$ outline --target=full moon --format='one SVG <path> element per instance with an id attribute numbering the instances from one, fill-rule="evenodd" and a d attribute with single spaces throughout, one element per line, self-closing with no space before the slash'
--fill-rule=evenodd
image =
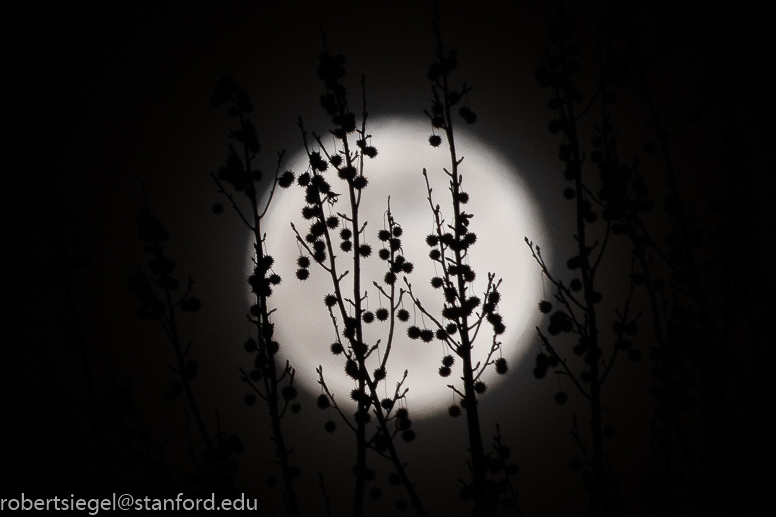
<path id="1" fill-rule="evenodd" d="M 469 251 L 469 264 L 476 273 L 472 294 L 482 297 L 487 285 L 488 272 L 501 279 L 499 311 L 508 330 L 498 338 L 503 347 L 493 358 L 505 357 L 512 370 L 535 342 L 536 305 L 542 294 L 540 273 L 524 241 L 525 235 L 541 242 L 545 233 L 536 202 L 518 171 L 495 150 L 463 129 L 456 129 L 456 154 L 464 159 L 458 170 L 463 176 L 462 188 L 471 197 L 464 210 L 474 215 L 468 229 L 479 237 Z M 388 197 L 393 218 L 403 228 L 402 245 L 405 258 L 415 265 L 411 274 L 405 276 L 422 305 L 441 320 L 443 294 L 430 285 L 431 278 L 439 275 L 438 264 L 431 260 L 425 238 L 435 227 L 422 170 L 426 168 L 433 191 L 432 201 L 440 206 L 446 222 L 452 221 L 452 200 L 445 168 L 450 169 L 450 157 L 445 139 L 437 149 L 429 146 L 430 123 L 420 118 L 371 118 L 367 131 L 379 154 L 373 159 L 365 158 L 364 173 L 370 183 L 362 192 L 360 221 L 367 221 L 364 241 L 372 246 L 373 254 L 362 262 L 362 290 L 366 292 L 365 308 L 372 311 L 386 304 L 372 282 L 382 283 L 388 266 L 375 253 L 383 246 L 376 233 L 387 227 Z M 330 275 L 313 261 L 307 281 L 296 279 L 296 261 L 301 252 L 290 223 L 304 236 L 310 223 L 303 219 L 304 190 L 295 184 L 287 190 L 277 190 L 264 222 L 267 252 L 275 258 L 273 269 L 284 279 L 268 301 L 277 310 L 272 315 L 282 360 L 288 359 L 296 371 L 295 384 L 315 394 L 321 393 L 316 370 L 321 365 L 325 381 L 339 404 L 356 406 L 349 396 L 356 383 L 344 372 L 345 358 L 329 352 L 337 335 L 324 302 L 325 295 L 334 292 Z M 426 343 L 406 337 L 409 324 L 434 329 L 434 324 L 417 311 L 408 295 L 403 296 L 403 306 L 412 315 L 406 324 L 397 320 L 386 380 L 380 383 L 381 396 L 392 395 L 405 370 L 409 371 L 403 387 L 408 388 L 406 403 L 415 416 L 429 416 L 446 410 L 456 400 L 449 384 L 462 388 L 460 361 L 455 364 L 452 375 L 444 379 L 438 373 L 442 357 L 451 353 L 441 341 Z M 381 339 L 380 358 L 385 348 L 390 323 L 376 321 L 364 327 L 366 345 L 371 346 Z M 473 362 L 486 360 L 492 341 L 491 325 L 484 325 L 474 345 Z M 502 378 L 491 365 L 483 378 L 489 388 L 484 397 L 495 396 Z M 301 151 L 286 164 L 298 175 L 308 169 L 307 155 Z M 352 254 L 336 249 L 339 273 L 352 269 Z M 345 183 L 331 171 L 327 173 L 334 192 L 346 193 Z M 350 214 L 348 199 L 343 195 L 332 211 Z M 347 297 L 352 297 L 352 271 L 343 280 Z M 395 286 L 407 289 L 401 274 Z M 338 247 L 339 229 L 332 237 Z M 378 358 L 373 355 L 369 360 L 376 366 Z M 331 139 L 323 143 L 335 148 Z"/>

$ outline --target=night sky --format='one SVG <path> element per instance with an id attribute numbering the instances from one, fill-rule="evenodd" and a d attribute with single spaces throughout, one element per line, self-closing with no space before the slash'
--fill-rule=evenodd
<path id="1" fill-rule="evenodd" d="M 239 368 L 252 364 L 242 345 L 248 335 L 245 265 L 248 234 L 208 176 L 224 164 L 232 119 L 208 103 L 218 80 L 229 71 L 253 99 L 262 171 L 273 171 L 277 151 L 296 154 L 302 149 L 297 117 L 312 131 L 325 132 L 331 123 L 319 104 L 323 86 L 317 75 L 323 28 L 329 52 L 347 57 L 345 83 L 360 105 L 358 79 L 365 74 L 369 116 L 415 116 L 421 121 L 431 99 L 427 70 L 435 54 L 431 2 L 241 2 L 183 8 L 123 6 L 31 8 L 3 21 L 5 107 L 11 165 L 3 172 L 4 310 L 4 440 L 2 497 L 89 493 L 87 452 L 93 430 L 82 364 L 87 354 L 96 398 L 104 401 L 115 384 L 126 385 L 155 455 L 161 449 L 178 487 L 192 467 L 186 456 L 184 399 L 165 400 L 174 354 L 158 323 L 135 319 L 137 299 L 127 291 L 127 276 L 147 266 L 135 220 L 146 198 L 171 237 L 165 248 L 183 282 L 190 273 L 203 309 L 179 321 L 200 367 L 193 389 L 209 425 L 240 436 L 245 447 L 234 481 L 235 490 L 260 501 L 262 515 L 284 515 L 281 486 L 267 488 L 266 477 L 277 475 L 265 406 L 246 407 Z M 672 503 L 649 501 L 642 490 L 655 458 L 655 411 L 652 319 L 644 289 L 635 291 L 632 313 L 643 312 L 633 343 L 645 353 L 641 361 L 618 360 L 603 391 L 604 424 L 617 430 L 606 442 L 608 460 L 629 515 L 692 515 L 702 506 L 707 516 L 760 503 L 773 465 L 773 389 L 767 367 L 772 356 L 772 265 L 766 259 L 769 195 L 760 153 L 767 147 L 764 74 L 770 49 L 762 22 L 753 12 L 715 10 L 703 3 L 633 2 L 626 8 L 605 2 L 580 2 L 566 7 L 576 22 L 580 67 L 576 78 L 586 106 L 599 84 L 598 36 L 616 26 L 647 60 L 646 74 L 665 127 L 684 203 L 704 238 L 696 252 L 704 290 L 723 345 L 703 356 L 681 356 L 692 372 L 725 365 L 711 384 L 689 389 L 698 403 L 683 415 L 685 438 L 693 449 L 699 496 L 694 496 L 686 464 L 677 451 Z M 574 252 L 575 212 L 562 193 L 568 185 L 557 150 L 564 136 L 549 132 L 551 90 L 541 88 L 534 72 L 549 44 L 546 35 L 558 11 L 552 2 L 444 2 L 440 4 L 442 39 L 459 53 L 455 79 L 473 86 L 468 102 L 479 118 L 468 130 L 504 155 L 530 188 L 548 232 L 543 236 L 554 270 L 568 276 L 564 263 Z M 569 401 L 561 406 L 552 399 L 559 386 L 553 374 L 539 380 L 533 374 L 537 349 L 511 368 L 501 386 L 481 398 L 481 424 L 486 450 L 498 424 L 520 470 L 512 479 L 523 515 L 585 515 L 589 493 L 568 462 L 582 454 L 570 434 L 574 414 L 586 431 L 590 409 L 566 379 Z M 331 435 L 322 426 L 330 418 L 316 407 L 317 392 L 298 395 L 303 410 L 282 420 L 300 477 L 296 484 L 303 515 L 325 515 L 317 473 L 323 473 L 333 515 L 351 514 L 355 441 L 344 425 Z M 469 480 L 465 422 L 446 415 L 447 398 L 438 417 L 414 419 L 415 441 L 398 444 L 430 515 L 469 515 L 470 503 L 459 499 L 460 479 Z M 622 161 L 638 159 L 656 207 L 645 219 L 661 242 L 677 228 L 665 210 L 668 188 L 660 152 L 648 153 L 643 145 L 656 139 L 647 104 L 632 82 L 624 82 L 611 109 Z M 601 319 L 611 347 L 613 317 L 628 292 L 632 246 L 625 236 L 613 235 L 598 282 L 604 294 Z M 370 460 L 383 498 L 366 502 L 366 515 L 393 515 L 403 489 L 389 485 L 390 464 L 376 457 Z M 600 125 L 600 101 L 580 122 L 582 147 L 590 157 L 593 126 Z M 74 248 L 89 264 L 71 273 L 67 258 Z M 598 172 L 588 160 L 582 168 L 592 186 L 598 185 Z M 74 339 L 66 329 L 76 313 L 83 335 Z M 224 202 L 226 213 L 216 218 L 210 207 Z M 426 246 L 407 245 L 423 261 Z M 298 281 L 288 274 L 278 290 Z M 540 276 L 538 265 L 522 274 Z M 68 217 L 74 222 L 52 233 Z"/>

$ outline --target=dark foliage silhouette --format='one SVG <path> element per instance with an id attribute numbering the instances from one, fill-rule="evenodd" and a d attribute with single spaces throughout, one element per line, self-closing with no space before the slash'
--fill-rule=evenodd
<path id="1" fill-rule="evenodd" d="M 310 167 L 295 180 L 305 191 L 304 218 L 311 222 L 304 239 L 295 226 L 294 231 L 302 253 L 298 260 L 297 278 L 301 281 L 308 279 L 310 263 L 315 262 L 330 276 L 334 292 L 326 295 L 323 301 L 336 331 L 337 341 L 330 346 L 330 353 L 344 357 L 346 374 L 359 383 L 350 395 L 357 407 L 352 417 L 346 414 L 347 406 L 336 399 L 327 386 L 322 366 L 317 371 L 323 392 L 317 402 L 321 409 L 335 411 L 356 436 L 356 463 L 353 469 L 356 479 L 353 515 L 362 515 L 367 484 L 373 482 L 376 470 L 367 463 L 367 450 L 391 461 L 394 469 L 390 482 L 403 485 L 412 506 L 419 515 L 427 515 L 397 450 L 398 436 L 405 442 L 411 442 L 416 438 L 408 411 L 403 403 L 408 391 L 402 386 L 408 374 L 406 369 L 392 396 L 381 398 L 378 389 L 381 382 L 385 382 L 397 321 L 406 322 L 410 314 L 402 308 L 402 293 L 397 288 L 397 274 L 411 274 L 414 265 L 405 259 L 402 247 L 402 228 L 394 218 L 388 203 L 383 229 L 376 232 L 382 247 L 377 253 L 379 259 L 386 262 L 388 269 L 381 281 L 371 281 L 381 303 L 375 311 L 367 310 L 368 282 L 362 266 L 365 260 L 375 260 L 367 235 L 367 224 L 359 208 L 367 199 L 368 178 L 365 174 L 367 161 L 376 157 L 378 152 L 367 129 L 365 80 L 362 75 L 362 111 L 360 125 L 348 102 L 347 92 L 343 82 L 345 57 L 330 55 L 327 49 L 320 56 L 318 74 L 326 88 L 320 103 L 331 118 L 333 128 L 329 132 L 334 141 L 327 147 L 322 136 L 313 133 L 313 148 L 300 118 L 299 124 Z M 387 326 L 387 337 L 370 343 L 366 336 L 365 326 Z M 373 499 L 380 499 L 383 491 L 375 484 L 368 492 Z M 342 187 L 334 187 L 328 179 L 336 173 Z M 326 423 L 326 431 L 334 432 L 337 423 L 331 420 Z M 396 500 L 396 508 L 407 507 L 407 500 Z M 340 196 L 344 197 L 345 210 L 337 208 Z M 370 426 L 373 414 L 377 422 L 374 427 Z M 345 189 L 342 196 L 335 190 Z"/>
<path id="2" fill-rule="evenodd" d="M 468 261 L 468 249 L 477 242 L 477 234 L 470 230 L 470 223 L 474 215 L 465 211 L 469 196 L 463 189 L 463 177 L 459 167 L 464 160 L 456 152 L 454 127 L 458 116 L 469 124 L 475 123 L 477 116 L 469 107 L 468 94 L 472 89 L 464 83 L 459 89 L 453 85 L 450 76 L 457 64 L 457 52 L 445 48 L 442 41 L 438 15 L 435 7 L 434 26 L 437 47 L 435 61 L 429 68 L 428 77 L 432 83 L 432 107 L 425 112 L 433 129 L 428 143 L 435 148 L 443 143 L 438 131 L 444 133 L 450 157 L 450 168 L 443 171 L 449 178 L 453 214 L 450 221 L 445 220 L 441 206 L 434 203 L 427 173 L 423 168 L 430 208 L 433 214 L 434 230 L 425 240 L 431 250 L 428 257 L 438 265 L 441 275 L 431 279 L 431 285 L 444 293 L 444 306 L 441 315 L 432 314 L 413 292 L 411 283 L 405 278 L 405 283 L 416 308 L 434 323 L 435 330 L 410 326 L 407 332 L 410 338 L 427 342 L 437 339 L 452 353 L 444 356 L 438 372 L 441 377 L 450 377 L 456 356 L 459 360 L 463 389 L 451 383 L 449 387 L 459 398 L 460 405 L 465 411 L 471 461 L 472 480 L 461 491 L 461 497 L 474 500 L 474 516 L 493 515 L 497 513 L 501 495 L 509 485 L 509 475 L 499 483 L 487 478 L 488 472 L 514 474 L 515 468 L 507 468 L 508 448 L 502 445 L 500 432 L 495 441 L 495 456 L 485 453 L 477 399 L 488 389 L 481 377 L 491 365 L 500 375 L 508 370 L 506 359 L 500 356 L 501 344 L 499 337 L 507 329 L 498 310 L 500 280 L 496 280 L 495 274 L 488 274 L 487 286 L 481 300 L 471 288 L 477 274 Z M 475 364 L 472 355 L 476 339 L 483 325 L 492 329 L 492 337 L 486 359 Z M 511 509 L 516 504 L 513 491 L 503 502 Z M 448 410 L 451 417 L 460 416 L 460 407 L 455 405 Z"/>
<path id="3" fill-rule="evenodd" d="M 193 279 L 189 277 L 186 288 L 182 291 L 180 282 L 174 275 L 176 264 L 164 251 L 163 243 L 169 239 L 169 234 L 152 213 L 146 201 L 137 219 L 138 237 L 144 243 L 143 251 L 151 256 L 148 265 L 149 275 L 139 270 L 131 274 L 128 279 L 128 290 L 138 298 L 137 318 L 159 322 L 174 351 L 176 363 L 169 365 L 176 378 L 169 386 L 164 395 L 170 402 L 183 393 L 186 401 L 185 414 L 185 426 L 188 439 L 188 454 L 195 467 L 194 475 L 184 480 L 184 485 L 202 493 L 228 494 L 232 488 L 232 474 L 239 467 L 233 456 L 243 454 L 243 445 L 239 435 L 224 433 L 219 426 L 215 434 L 209 429 L 193 391 L 192 384 L 199 369 L 199 363 L 191 356 L 193 340 L 185 344 L 179 322 L 183 313 L 197 312 L 201 307 L 201 301 L 192 295 Z M 191 419 L 193 419 L 196 433 L 204 446 L 204 452 L 200 452 L 200 446 L 196 445 L 191 428 Z"/>
<path id="4" fill-rule="evenodd" d="M 212 179 L 253 236 L 254 271 L 247 281 L 257 301 L 249 308 L 248 320 L 256 326 L 256 335 L 248 338 L 244 345 L 245 351 L 252 355 L 254 368 L 249 372 L 241 369 L 242 380 L 251 388 L 243 401 L 251 407 L 259 396 L 267 405 L 271 420 L 272 438 L 280 467 L 285 492 L 284 501 L 291 516 L 300 515 L 293 480 L 299 476 L 299 468 L 291 463 L 291 448 L 286 443 L 281 422 L 288 409 L 293 413 L 299 413 L 301 409 L 294 384 L 295 371 L 288 361 L 279 369 L 276 358 L 280 345 L 274 338 L 274 324 L 271 319 L 272 309 L 267 302 L 273 291 L 281 282 L 281 277 L 272 270 L 274 259 L 265 248 L 265 236 L 260 225 L 269 208 L 277 185 L 286 188 L 290 185 L 289 172 L 280 173 L 283 153 L 278 154 L 276 170 L 271 182 L 269 197 L 264 206 L 260 207 L 262 173 L 255 164 L 260 150 L 256 129 L 248 115 L 254 110 L 250 97 L 229 74 L 222 78 L 210 100 L 211 106 L 217 107 L 227 103 L 229 116 L 238 120 L 239 128 L 231 132 L 231 138 L 241 146 L 238 152 L 230 143 L 227 163 L 215 174 L 211 173 Z M 223 213 L 222 204 L 215 204 L 212 208 L 216 215 Z M 277 479 L 272 475 L 265 480 L 270 487 L 277 484 Z M 247 210 L 241 203 L 249 204 Z"/>
<path id="5" fill-rule="evenodd" d="M 684 6 L 595 3 L 561 4 L 537 53 L 533 33 L 490 34 L 498 50 L 473 22 L 517 11 L 545 19 L 545 14 L 478 4 L 450 21 L 449 41 L 460 42 L 461 57 L 446 45 L 436 6 L 426 39 L 410 39 L 418 55 L 434 55 L 431 67 L 400 55 L 386 57 L 386 41 L 371 42 L 369 34 L 408 37 L 416 28 L 402 5 L 402 31 L 376 18 L 388 12 L 363 4 L 356 14 L 337 9 L 336 43 L 370 73 L 346 88 L 345 58 L 324 48 L 317 63 L 326 130 L 313 132 L 319 118 L 304 112 L 309 95 L 288 79 L 312 40 L 297 32 L 279 45 L 259 82 L 222 77 L 209 101 L 233 122 L 223 165 L 204 178 L 207 149 L 192 153 L 194 175 L 153 178 L 180 199 L 202 195 L 192 204 L 223 218 L 208 224 L 176 203 L 144 205 L 130 230 L 139 200 L 129 187 L 130 210 L 115 192 L 126 186 L 118 147 L 90 148 L 77 167 L 96 169 L 59 193 L 47 157 L 39 183 L 48 185 L 28 224 L 43 231 L 26 242 L 5 236 L 6 255 L 31 263 L 4 271 L 33 294 L 5 296 L 24 315 L 18 337 L 4 342 L 14 370 L 3 407 L 7 449 L 3 490 L 45 497 L 126 492 L 140 497 L 256 496 L 262 515 L 527 515 L 578 514 L 592 517 L 768 515 L 776 453 L 772 275 L 769 164 L 756 155 L 768 149 L 762 80 L 767 47 L 732 41 L 741 34 L 708 24 L 735 15 L 693 7 L 691 16 L 673 18 Z M 526 185 L 535 186 L 537 218 L 549 222 L 546 235 L 499 235 L 500 240 L 517 240 L 536 265 L 518 273 L 541 280 L 545 295 L 535 300 L 538 325 L 526 342 L 502 343 L 511 320 L 506 271 L 483 271 L 471 254 L 499 222 L 471 212 L 479 177 L 461 154 L 464 123 L 508 152 Z M 425 176 L 426 242 L 409 242 L 413 221 L 399 209 L 401 192 L 376 192 L 376 160 L 390 159 L 366 109 L 367 76 L 371 111 L 390 116 L 393 109 L 420 111 L 421 103 L 396 90 L 406 74 L 424 80 L 429 144 L 448 164 L 438 171 L 417 159 L 416 172 Z M 72 120 L 118 116 L 124 125 L 142 127 L 123 110 L 140 85 L 122 76 L 108 80 L 114 49 L 100 61 L 86 59 L 72 89 L 55 100 L 98 106 L 73 108 Z M 277 208 L 279 188 L 303 192 L 302 225 L 286 229 L 294 258 L 285 265 L 288 250 L 268 249 L 266 216 Z M 295 112 L 308 164 L 292 173 L 282 151 L 263 164 L 256 114 L 261 113 L 263 142 L 286 139 L 287 108 Z M 429 376 L 448 385 L 453 403 L 439 401 L 442 415 L 417 415 L 406 380 Z M 211 299 L 231 273 L 243 271 L 245 254 L 206 249 L 246 235 L 252 247 L 251 270 L 227 296 L 230 320 Z M 289 311 L 295 325 L 309 325 L 304 310 L 330 315 L 316 342 L 282 343 L 276 310 Z M 279 289 L 306 289 L 317 274 L 328 284 L 312 308 L 272 306 Z M 286 347 L 304 347 L 304 354 L 335 355 L 342 369 L 299 371 L 283 358 Z M 66 136 L 52 120 L 32 113 L 38 132 L 28 161 Z M 439 361 L 430 372 L 401 362 L 398 351 L 404 347 L 436 347 Z M 208 118 L 184 103 L 197 120 L 163 145 L 199 142 Z M 94 78 L 96 87 L 125 82 L 121 103 L 94 87 L 88 95 L 68 97 Z M 103 235 L 85 235 L 82 228 L 126 238 L 122 267 Z M 205 238 L 175 247 L 160 220 L 176 235 L 190 228 Z M 92 209 L 75 212 L 64 200 L 76 192 Z M 146 72 L 152 78 L 171 57 L 161 51 Z M 163 112 L 151 97 L 144 106 L 164 128 Z M 112 126 L 96 143 L 131 134 Z M 27 189 L 11 184 L 7 191 L 27 204 Z M 436 274 L 418 276 L 425 253 Z M 352 391 L 334 392 L 335 377 L 351 383 Z M 366 221 L 367 207 L 381 208 L 383 217 Z M 476 90 L 457 78 L 477 74 Z M 233 373 L 210 384 L 221 365 Z M 263 92 L 257 109 L 246 90 Z M 122 223 L 102 217 L 115 206 Z M 82 243 L 98 258 L 90 269 Z M 14 204 L 3 219 L 18 225 Z M 530 348 L 526 362 L 507 359 Z M 467 50 L 484 66 L 471 69 Z M 317 380 L 320 394 L 301 389 Z M 143 372 L 147 352 L 159 354 Z M 264 94 L 287 89 L 285 100 Z M 420 292 L 428 281 L 437 299 Z M 437 176 L 448 188 L 431 190 Z M 194 273 L 187 277 L 171 254 Z M 244 422 L 225 416 L 234 407 Z M 192 89 L 204 106 L 208 93 Z M 198 192 L 196 173 L 208 191 Z"/>

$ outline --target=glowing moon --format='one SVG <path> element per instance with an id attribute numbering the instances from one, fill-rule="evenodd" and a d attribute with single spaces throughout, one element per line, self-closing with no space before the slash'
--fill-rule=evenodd
<path id="1" fill-rule="evenodd" d="M 527 235 L 540 241 L 544 233 L 536 203 L 515 169 L 493 149 L 461 129 L 456 134 L 457 155 L 465 158 L 459 170 L 463 176 L 463 190 L 471 195 L 465 211 L 474 214 L 469 229 L 477 234 L 478 240 L 470 249 L 470 264 L 477 274 L 473 293 L 481 297 L 487 285 L 487 272 L 493 272 L 502 279 L 500 312 L 508 329 L 501 337 L 503 355 L 513 369 L 533 340 L 536 304 L 541 295 L 541 278 L 523 238 Z M 381 283 L 388 266 L 376 256 L 382 244 L 376 233 L 385 227 L 388 196 L 395 221 L 403 228 L 402 244 L 405 258 L 416 266 L 407 278 L 424 307 L 439 315 L 443 303 L 442 293 L 430 286 L 431 278 L 438 275 L 424 239 L 435 227 L 422 172 L 425 166 L 432 184 L 434 204 L 439 204 L 447 221 L 452 220 L 452 205 L 448 179 L 442 169 L 451 167 L 446 141 L 437 149 L 428 145 L 429 121 L 416 118 L 370 119 L 371 144 L 379 150 L 376 159 L 366 159 L 365 172 L 370 184 L 363 192 L 361 221 L 368 221 L 365 241 L 373 248 L 373 255 L 364 261 L 362 288 L 368 290 L 367 307 L 373 311 L 380 306 L 380 296 L 371 281 Z M 272 315 L 282 358 L 288 359 L 296 370 L 296 383 L 315 394 L 321 393 L 315 369 L 322 364 L 325 380 L 340 404 L 353 403 L 348 396 L 356 383 L 344 373 L 344 356 L 335 356 L 328 350 L 336 335 L 323 298 L 333 290 L 330 276 L 313 261 L 308 281 L 296 280 L 296 260 L 301 252 L 289 225 L 291 221 L 304 236 L 310 223 L 301 217 L 305 191 L 296 185 L 277 193 L 264 224 L 267 251 L 275 258 L 273 269 L 284 278 L 268 302 L 278 310 Z M 451 376 L 443 379 L 438 373 L 442 357 L 448 353 L 438 339 L 428 343 L 407 338 L 406 329 L 411 324 L 434 329 L 405 295 L 404 306 L 411 314 L 409 323 L 397 322 L 392 351 L 387 366 L 387 381 L 380 383 L 385 395 L 392 394 L 405 369 L 410 370 L 406 381 L 408 406 L 416 416 L 445 411 L 454 400 L 448 384 L 460 385 L 460 361 L 456 362 Z M 376 322 L 364 326 L 367 345 L 387 340 L 388 322 Z M 484 360 L 490 347 L 492 332 L 487 324 L 475 343 L 474 362 Z M 307 156 L 302 151 L 287 164 L 297 175 L 308 169 Z M 352 269 L 352 254 L 337 249 L 338 271 Z M 491 366 L 484 378 L 490 394 L 501 378 Z M 344 184 L 331 169 L 327 173 L 334 192 L 346 193 Z M 350 213 L 345 196 L 336 204 L 336 211 Z M 352 297 L 351 274 L 344 278 Z M 405 287 L 401 275 L 396 287 Z M 339 243 L 338 229 L 334 235 L 335 244 Z"/>

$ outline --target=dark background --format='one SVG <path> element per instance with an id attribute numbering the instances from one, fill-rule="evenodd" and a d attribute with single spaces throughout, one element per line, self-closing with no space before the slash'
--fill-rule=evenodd
<path id="1" fill-rule="evenodd" d="M 136 302 L 126 290 L 126 276 L 145 264 L 135 225 L 144 186 L 151 207 L 173 236 L 167 253 L 177 260 L 180 275 L 192 273 L 204 309 L 184 321 L 202 368 L 195 387 L 207 414 L 218 408 L 222 427 L 239 432 L 247 447 L 237 475 L 237 487 L 281 514 L 280 489 L 267 490 L 263 479 L 274 472 L 263 407 L 246 408 L 237 368 L 249 362 L 240 345 L 248 330 L 245 322 L 243 261 L 246 236 L 231 213 L 216 219 L 209 208 L 219 198 L 208 175 L 226 158 L 226 137 L 230 122 L 222 109 L 212 109 L 207 102 L 218 79 L 229 70 L 253 98 L 264 164 L 270 168 L 277 150 L 298 151 L 300 140 L 295 120 L 301 115 L 311 129 L 327 127 L 318 99 L 322 89 L 316 73 L 323 26 L 330 51 L 347 55 L 348 85 L 355 92 L 360 73 L 366 73 L 370 114 L 421 114 L 430 97 L 426 72 L 434 51 L 430 4 L 423 2 L 342 2 L 243 2 L 146 8 L 130 4 L 85 8 L 30 8 L 6 17 L 3 40 L 7 151 L 11 163 L 3 174 L 3 236 L 5 311 L 3 424 L 9 453 L 2 469 L 14 490 L 64 490 L 72 440 L 65 431 L 64 416 L 78 418 L 83 390 L 76 357 L 69 353 L 59 324 L 66 309 L 58 282 L 61 278 L 60 246 L 44 231 L 65 214 L 79 214 L 78 249 L 92 264 L 74 277 L 74 303 L 82 319 L 98 389 L 107 389 L 112 379 L 127 383 L 148 431 L 174 467 L 185 472 L 182 400 L 164 401 L 172 353 L 159 328 L 133 318 Z M 652 77 L 683 172 L 682 186 L 705 222 L 715 224 L 705 208 L 724 188 L 717 149 L 724 140 L 717 100 L 735 92 L 733 117 L 751 164 L 752 206 L 765 205 L 770 194 L 758 157 L 767 144 L 764 76 L 770 51 L 762 16 L 740 4 L 724 10 L 700 3 L 634 2 L 625 7 L 584 1 L 569 7 L 576 16 L 583 52 L 581 78 L 595 76 L 594 34 L 602 19 L 614 15 L 640 33 L 639 45 L 656 56 Z M 547 132 L 549 94 L 538 86 L 533 73 L 547 44 L 545 34 L 556 9 L 549 2 L 452 2 L 441 3 L 443 37 L 459 54 L 457 77 L 475 87 L 469 99 L 480 117 L 473 130 L 510 159 L 533 188 L 560 256 L 571 243 L 572 221 L 562 198 L 562 165 L 556 158 L 559 139 Z M 575 450 L 568 433 L 574 407 L 553 404 L 554 379 L 534 380 L 531 359 L 513 367 L 503 389 L 483 401 L 483 434 L 489 436 L 498 420 L 521 468 L 517 483 L 525 515 L 567 515 L 580 513 L 584 494 L 580 480 L 566 467 Z M 326 435 L 313 396 L 304 394 L 302 413 L 285 420 L 296 464 L 300 466 L 303 508 L 316 515 L 322 498 L 316 486 L 318 470 L 324 473 L 336 515 L 350 510 L 352 446 L 346 432 Z M 435 515 L 464 515 L 456 478 L 467 478 L 463 423 L 444 416 L 416 421 L 417 441 L 405 447 L 420 492 Z M 607 396 L 618 431 L 610 459 L 636 516 L 645 510 L 637 504 L 639 480 L 648 462 L 652 402 L 646 389 L 648 366 L 622 364 Z M 638 152 L 648 131 L 643 105 L 624 94 L 619 121 L 633 152 Z M 377 472 L 390 500 L 387 465 Z M 40 195 L 44 190 L 63 204 L 59 207 Z M 768 289 L 770 278 L 755 279 Z"/>

